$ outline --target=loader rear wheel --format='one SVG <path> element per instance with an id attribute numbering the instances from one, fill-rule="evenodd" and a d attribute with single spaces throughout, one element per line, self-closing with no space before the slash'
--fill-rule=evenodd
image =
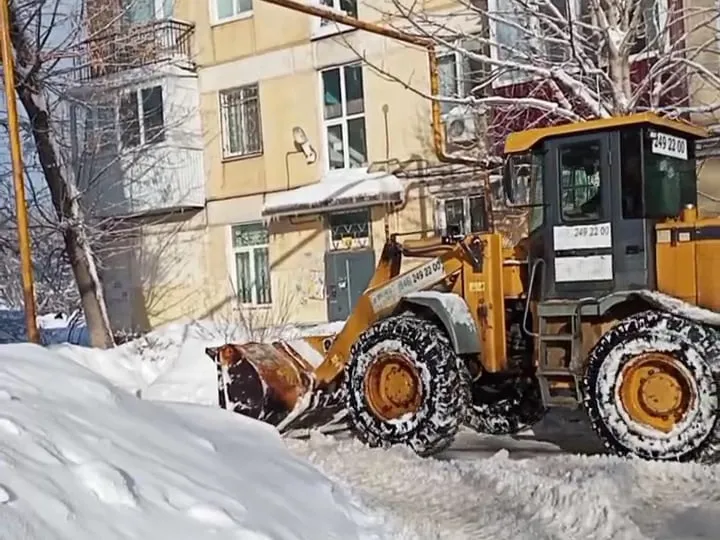
<path id="1" fill-rule="evenodd" d="M 472 403 L 467 412 L 465 422 L 468 427 L 480 433 L 491 435 L 512 435 L 539 422 L 546 413 L 537 379 L 532 376 L 492 380 L 496 377 L 482 375 L 472 386 Z"/>
<path id="2" fill-rule="evenodd" d="M 440 452 L 451 444 L 462 423 L 470 399 L 469 386 L 469 375 L 463 362 L 455 353 L 448 339 L 438 326 L 426 320 L 410 316 L 398 316 L 385 319 L 368 328 L 355 343 L 345 372 L 344 383 L 349 426 L 356 437 L 368 446 L 385 448 L 396 445 L 409 447 L 419 456 L 429 456 Z"/>
<path id="3" fill-rule="evenodd" d="M 593 428 L 609 450 L 620 455 L 634 455 L 647 459 L 675 461 L 696 461 L 712 463 L 720 461 L 720 335 L 712 329 L 670 314 L 656 311 L 646 311 L 625 319 L 604 335 L 590 353 L 584 381 L 584 402 Z"/>

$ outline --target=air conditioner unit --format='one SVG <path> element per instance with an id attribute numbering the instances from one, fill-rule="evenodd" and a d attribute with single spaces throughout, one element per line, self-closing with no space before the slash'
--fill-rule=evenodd
<path id="1" fill-rule="evenodd" d="M 446 141 L 450 144 L 472 143 L 476 141 L 478 137 L 476 126 L 477 116 L 472 109 L 464 107 L 455 107 L 446 115 L 445 122 Z"/>

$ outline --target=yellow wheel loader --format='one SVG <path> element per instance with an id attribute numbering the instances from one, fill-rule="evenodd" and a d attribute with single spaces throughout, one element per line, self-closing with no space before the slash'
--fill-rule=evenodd
<path id="1" fill-rule="evenodd" d="M 356 437 L 371 447 L 406 446 L 425 457 L 447 448 L 462 425 L 488 434 L 510 434 L 538 421 L 549 407 L 585 407 L 594 429 L 610 452 L 649 459 L 710 462 L 720 459 L 720 219 L 698 219 L 694 141 L 707 136 L 705 129 L 645 113 L 513 133 L 507 139 L 503 186 L 508 205 L 528 209 L 528 233 L 513 249 L 504 248 L 500 233 L 481 231 L 460 237 L 446 234 L 426 240 L 400 242 L 400 235 L 391 236 L 384 247 L 374 276 L 339 334 L 289 342 L 230 344 L 206 351 L 217 363 L 220 406 L 275 424 L 282 432 L 345 423 Z M 426 262 L 400 275 L 402 256 L 426 258 Z"/>

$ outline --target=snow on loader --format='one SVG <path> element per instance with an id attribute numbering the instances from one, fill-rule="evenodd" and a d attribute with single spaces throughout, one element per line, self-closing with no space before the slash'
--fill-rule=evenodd
<path id="1" fill-rule="evenodd" d="M 540 419 L 549 407 L 584 407 L 598 436 L 612 453 L 662 460 L 716 462 L 720 455 L 720 219 L 698 219 L 694 142 L 708 135 L 699 127 L 646 113 L 518 132 L 507 137 L 503 185 L 508 204 L 528 210 L 528 233 L 513 249 L 503 248 L 500 233 L 481 231 L 460 237 L 446 234 L 431 239 L 401 242 L 393 235 L 385 244 L 374 276 L 339 334 L 292 342 L 231 344 L 206 351 L 216 362 L 221 406 L 271 422 L 284 433 L 345 421 L 355 436 L 371 447 L 406 445 L 425 457 L 447 448 L 462 425 L 487 434 L 511 434 Z M 400 276 L 402 256 L 426 258 L 424 263 Z"/>

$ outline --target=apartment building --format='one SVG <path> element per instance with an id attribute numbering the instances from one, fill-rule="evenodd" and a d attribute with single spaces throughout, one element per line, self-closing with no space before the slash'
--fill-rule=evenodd
<path id="1" fill-rule="evenodd" d="M 111 317 L 116 326 L 149 327 L 183 316 L 233 318 L 248 310 L 264 323 L 290 322 L 309 323 L 345 319 L 369 281 L 387 232 L 414 233 L 415 238 L 447 226 L 463 230 L 484 227 L 486 205 L 483 193 L 484 178 L 475 167 L 440 163 L 434 147 L 429 100 L 398 82 L 410 81 L 413 88 L 429 94 L 428 56 L 426 50 L 372 34 L 346 28 L 261 1 L 237 0 L 126 0 L 92 15 L 96 30 L 80 91 L 91 95 L 88 115 L 98 123 L 111 121 L 117 127 L 114 144 L 97 153 L 90 144 L 93 166 L 88 168 L 96 216 L 112 218 L 126 234 L 115 234 L 102 261 Z M 461 80 L 473 66 L 464 65 L 453 52 L 440 57 L 445 92 L 466 92 Z M 449 145 L 478 146 L 472 118 L 457 115 Z M 378 19 L 370 6 L 345 1 L 341 9 L 366 20 Z M 453 9 L 451 2 L 435 2 L 432 9 Z M 126 38 L 121 51 L 117 44 L 118 34 Z M 107 60 L 120 54 L 127 63 Z M 370 65 L 398 79 L 391 80 Z"/>

